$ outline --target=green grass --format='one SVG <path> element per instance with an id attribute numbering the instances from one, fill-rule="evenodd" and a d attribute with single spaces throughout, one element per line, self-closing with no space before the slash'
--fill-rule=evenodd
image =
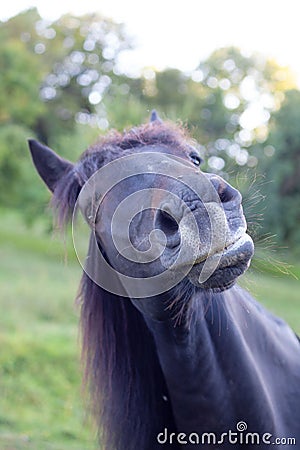
<path id="1" fill-rule="evenodd" d="M 29 230 L 23 227 L 17 215 L 1 215 L 0 234 L 0 283 L 1 287 L 0 310 L 0 450 L 28 449 L 33 450 L 53 449 L 86 450 L 96 448 L 94 432 L 85 415 L 81 392 L 78 332 L 78 314 L 74 302 L 81 270 L 73 254 L 65 264 L 65 247 L 59 241 L 42 234 L 40 230 Z"/>
<path id="2" fill-rule="evenodd" d="M 246 275 L 244 276 L 240 283 L 245 288 L 260 302 L 268 309 L 288 322 L 295 332 L 300 336 L 300 282 L 294 278 L 286 275 L 272 275 L 251 271 Z"/>
<path id="3" fill-rule="evenodd" d="M 1 287 L 0 310 L 0 450 L 28 449 L 33 450 L 88 450 L 96 448 L 95 431 L 86 419 L 80 385 L 80 369 L 78 335 L 78 312 L 74 304 L 74 300 L 81 273 L 81 269 L 76 259 L 70 241 L 66 244 L 43 233 L 43 223 L 35 225 L 34 229 L 28 230 L 23 224 L 18 214 L 0 211 L 0 283 Z M 270 309 L 287 320 L 296 331 L 300 334 L 300 284 L 293 276 L 283 275 L 281 271 L 282 265 L 270 271 L 270 265 L 264 268 L 259 260 L 254 263 L 264 272 L 253 272 L 243 278 L 242 283 L 253 295 Z M 294 266 L 293 270 L 295 274 L 300 273 L 299 266 Z M 65 262 L 66 249 L 69 256 Z"/>

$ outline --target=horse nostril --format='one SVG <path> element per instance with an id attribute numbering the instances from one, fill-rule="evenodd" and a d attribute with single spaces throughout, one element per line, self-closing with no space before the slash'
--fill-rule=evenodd
<path id="1" fill-rule="evenodd" d="M 179 227 L 177 221 L 173 218 L 171 214 L 164 210 L 160 209 L 157 211 L 155 227 L 161 230 L 165 235 L 167 239 L 167 247 L 177 247 L 180 243 L 180 238 Z"/>
<path id="2" fill-rule="evenodd" d="M 236 198 L 239 194 L 238 191 L 231 186 L 227 184 L 225 184 L 225 186 L 220 185 L 218 192 L 221 202 L 224 203 L 229 202 L 236 199 Z"/>
<path id="3" fill-rule="evenodd" d="M 217 192 L 222 203 L 227 203 L 233 201 L 237 202 L 241 202 L 241 195 L 238 190 L 234 188 L 229 184 L 222 179 L 220 178 L 212 178 L 211 181 L 215 188 Z"/>
<path id="4" fill-rule="evenodd" d="M 158 228 L 162 230 L 166 235 L 176 233 L 178 230 L 178 224 L 174 218 L 167 211 L 163 210 L 159 210 L 157 216 L 157 222 Z"/>

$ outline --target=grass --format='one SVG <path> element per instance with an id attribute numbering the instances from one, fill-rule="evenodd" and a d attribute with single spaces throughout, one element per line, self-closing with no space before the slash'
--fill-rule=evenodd
<path id="1" fill-rule="evenodd" d="M 17 215 L 10 213 L 1 217 L 0 234 L 0 283 L 1 287 L 0 310 L 0 444 L 1 450 L 27 449 L 34 450 L 65 450 L 87 450 L 96 448 L 93 430 L 86 418 L 83 407 L 83 399 L 81 395 L 78 335 L 78 312 L 73 304 L 81 271 L 72 254 L 66 265 L 64 261 L 65 249 L 63 244 L 44 235 L 38 230 L 29 230 L 23 227 Z"/>
<path id="2" fill-rule="evenodd" d="M 240 284 L 249 291 L 261 303 L 268 309 L 288 322 L 294 331 L 300 336 L 300 282 L 294 278 L 287 275 L 273 275 L 251 271 L 241 280 Z"/>
<path id="3" fill-rule="evenodd" d="M 77 333 L 78 327 L 78 313 L 73 301 L 75 297 L 81 271 L 70 243 L 65 244 L 44 234 L 42 222 L 29 231 L 23 224 L 18 214 L 1 211 L 0 232 L 0 282 L 1 288 L 0 311 L 0 450 L 28 449 L 33 450 L 88 450 L 97 448 L 93 429 L 85 415 L 80 388 L 80 372 L 79 349 Z M 287 320 L 296 331 L 300 334 L 300 283 L 292 276 L 281 274 L 281 264 L 271 270 L 262 268 L 259 259 L 257 263 L 261 272 L 254 271 L 242 279 L 242 284 L 270 309 Z M 300 273 L 299 266 L 292 268 L 295 274 Z M 64 261 L 67 248 L 68 260 Z"/>

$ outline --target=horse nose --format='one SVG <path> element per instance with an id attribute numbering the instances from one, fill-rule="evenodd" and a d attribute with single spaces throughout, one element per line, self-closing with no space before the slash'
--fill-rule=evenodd
<path id="1" fill-rule="evenodd" d="M 240 193 L 222 178 L 216 175 L 206 174 L 211 184 L 205 186 L 206 190 L 201 191 L 202 196 L 194 197 L 192 201 L 185 202 L 182 198 L 175 199 L 171 195 L 171 198 L 165 198 L 156 211 L 155 220 L 155 228 L 163 232 L 166 238 L 166 244 L 168 248 L 175 248 L 180 244 L 182 231 L 187 228 L 197 232 L 201 235 L 206 235 L 211 220 L 223 223 L 224 214 L 223 209 L 229 211 L 234 210 L 240 207 L 242 198 Z M 196 223 L 197 230 L 194 228 Z"/>

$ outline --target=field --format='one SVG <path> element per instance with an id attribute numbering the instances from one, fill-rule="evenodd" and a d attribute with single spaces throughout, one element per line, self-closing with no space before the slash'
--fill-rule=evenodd
<path id="1" fill-rule="evenodd" d="M 85 415 L 80 384 L 80 365 L 78 332 L 78 311 L 74 301 L 81 271 L 69 241 L 66 245 L 60 240 L 42 232 L 42 223 L 29 231 L 16 214 L 1 211 L 0 232 L 0 283 L 1 287 L 0 308 L 0 450 L 28 449 L 33 450 L 88 450 L 96 448 L 95 431 Z M 300 285 L 296 278 L 291 275 L 284 275 L 278 270 L 269 273 L 265 271 L 254 271 L 242 279 L 242 284 L 270 309 L 286 319 L 296 331 L 300 334 Z M 299 268 L 295 267 L 292 271 L 299 274 Z"/>

